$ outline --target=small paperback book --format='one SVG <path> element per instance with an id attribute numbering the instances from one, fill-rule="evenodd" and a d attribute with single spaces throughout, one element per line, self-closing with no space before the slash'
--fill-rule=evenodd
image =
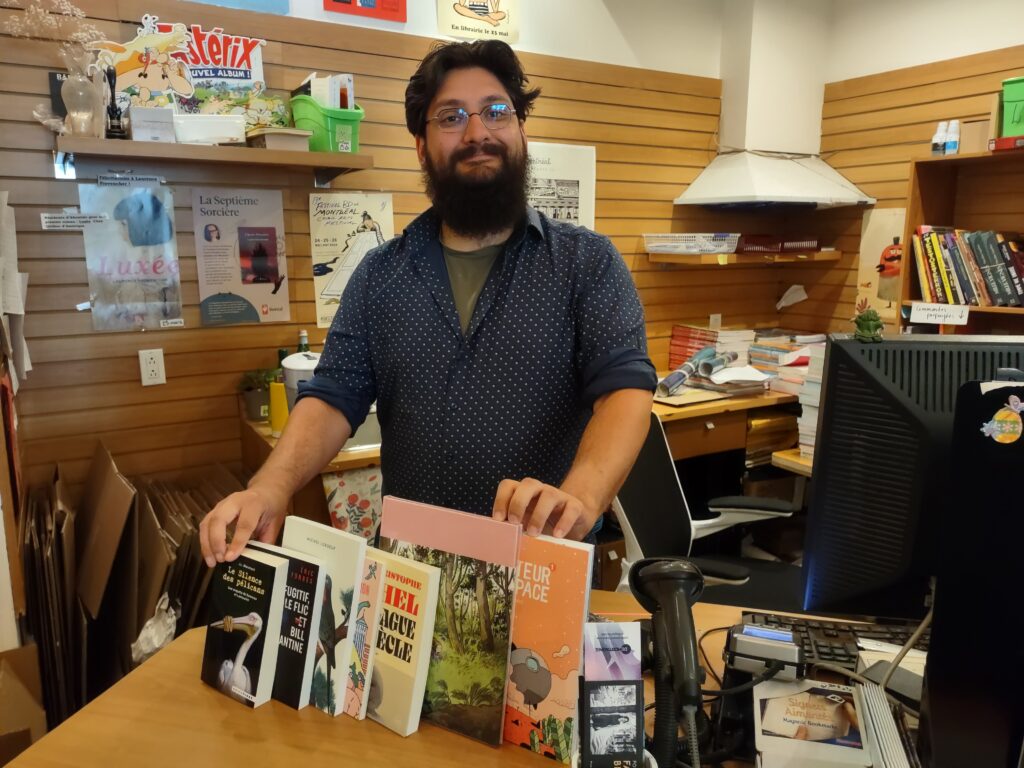
<path id="1" fill-rule="evenodd" d="M 368 550 L 369 557 L 381 563 L 383 570 L 384 590 L 376 640 L 376 647 L 370 677 L 367 716 L 402 736 L 406 736 L 416 731 L 420 720 L 430 660 L 441 572 L 437 567 L 372 548 Z"/>
<path id="2" fill-rule="evenodd" d="M 542 536 L 521 536 L 517 572 L 509 676 L 505 709 L 504 740 L 568 765 L 578 742 L 578 721 L 577 702 L 583 662 L 583 637 L 588 608 L 594 545 Z"/>
<path id="3" fill-rule="evenodd" d="M 641 666 L 641 630 L 639 622 L 590 622 L 585 625 L 584 646 L 584 677 L 590 681 L 637 680 L 642 679 Z"/>
<path id="4" fill-rule="evenodd" d="M 271 698 L 278 656 L 280 627 L 289 564 L 287 559 L 247 547 L 233 563 L 223 562 L 216 566 L 209 592 L 210 618 L 207 629 L 201 675 L 203 682 L 251 707 L 259 706 Z"/>
<path id="5" fill-rule="evenodd" d="M 386 568 L 382 562 L 374 557 L 372 550 L 368 550 L 364 563 L 364 570 L 353 610 L 353 639 L 351 656 L 347 671 L 348 677 L 345 700 L 345 713 L 357 719 L 365 718 L 368 704 L 379 622 L 380 611 L 382 607 Z"/>
<path id="6" fill-rule="evenodd" d="M 326 571 L 322 596 L 322 609 L 317 634 L 316 657 L 310 691 L 310 704 L 331 715 L 340 715 L 343 711 L 348 676 L 347 669 L 351 654 L 351 638 L 353 597 L 362 576 L 366 545 L 366 539 L 293 515 L 286 518 L 282 542 L 283 546 L 319 558 L 324 564 Z"/>
<path id="7" fill-rule="evenodd" d="M 287 558 L 289 565 L 281 625 L 277 667 L 272 697 L 296 709 L 301 709 L 308 705 L 317 643 L 317 636 L 323 604 L 322 598 L 326 574 L 321 559 L 264 542 L 251 542 L 249 547 Z"/>
<path id="8" fill-rule="evenodd" d="M 384 498 L 380 533 L 387 541 L 383 548 L 441 568 L 441 584 L 434 629 L 434 642 L 422 715 L 435 724 L 497 747 L 502 741 L 517 560 L 521 527 L 486 516 L 470 514 L 389 496 Z"/>
<path id="9" fill-rule="evenodd" d="M 639 680 L 605 681 L 584 680 L 581 687 L 581 707 L 586 727 L 585 736 L 581 745 L 581 768 L 638 768 L 643 765 L 644 736 L 643 699 L 643 682 Z"/>
<path id="10" fill-rule="evenodd" d="M 861 728 L 863 708 L 858 691 L 852 687 L 809 680 L 791 682 L 765 681 L 755 687 L 753 697 L 755 725 L 755 742 L 764 768 L 797 768 L 815 766 L 870 766 L 873 760 Z"/>

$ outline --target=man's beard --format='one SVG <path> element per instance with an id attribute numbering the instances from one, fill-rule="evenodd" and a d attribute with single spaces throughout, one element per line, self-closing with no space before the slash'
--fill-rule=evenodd
<path id="1" fill-rule="evenodd" d="M 525 152 L 511 157 L 506 145 L 498 143 L 486 144 L 461 148 L 452 153 L 443 169 L 434 165 L 429 152 L 425 153 L 424 178 L 427 192 L 440 219 L 454 232 L 467 237 L 483 237 L 500 232 L 519 223 L 524 216 L 527 204 L 527 182 L 528 168 Z M 493 155 L 502 158 L 501 166 L 497 170 L 487 169 L 489 174 L 478 168 L 479 177 L 462 175 L 455 169 L 459 161 L 473 157 L 479 153 Z"/>

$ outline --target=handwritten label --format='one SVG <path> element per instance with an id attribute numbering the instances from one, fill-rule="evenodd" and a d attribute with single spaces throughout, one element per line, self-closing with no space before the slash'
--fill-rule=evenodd
<path id="1" fill-rule="evenodd" d="M 86 224 L 107 222 L 109 218 L 107 214 L 54 213 L 40 213 L 42 230 L 73 231 L 82 231 Z"/>
<path id="2" fill-rule="evenodd" d="M 916 302 L 912 305 L 910 321 L 914 323 L 950 325 L 967 325 L 970 306 L 933 303 Z"/>

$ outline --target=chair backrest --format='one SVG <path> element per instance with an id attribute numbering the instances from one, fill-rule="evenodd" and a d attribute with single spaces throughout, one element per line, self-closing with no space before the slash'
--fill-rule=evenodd
<path id="1" fill-rule="evenodd" d="M 676 471 L 674 461 L 659 418 L 652 411 L 648 434 L 632 469 L 617 496 L 616 512 L 625 531 L 628 524 L 643 557 L 674 556 L 689 556 L 693 535 L 690 511 Z"/>

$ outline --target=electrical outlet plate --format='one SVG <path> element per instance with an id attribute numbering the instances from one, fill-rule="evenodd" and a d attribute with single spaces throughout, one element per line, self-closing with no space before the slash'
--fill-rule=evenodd
<path id="1" fill-rule="evenodd" d="M 166 380 L 164 364 L 163 349 L 157 349 L 139 350 L 140 374 L 141 382 L 143 386 L 148 386 L 162 384 L 166 384 Z"/>

